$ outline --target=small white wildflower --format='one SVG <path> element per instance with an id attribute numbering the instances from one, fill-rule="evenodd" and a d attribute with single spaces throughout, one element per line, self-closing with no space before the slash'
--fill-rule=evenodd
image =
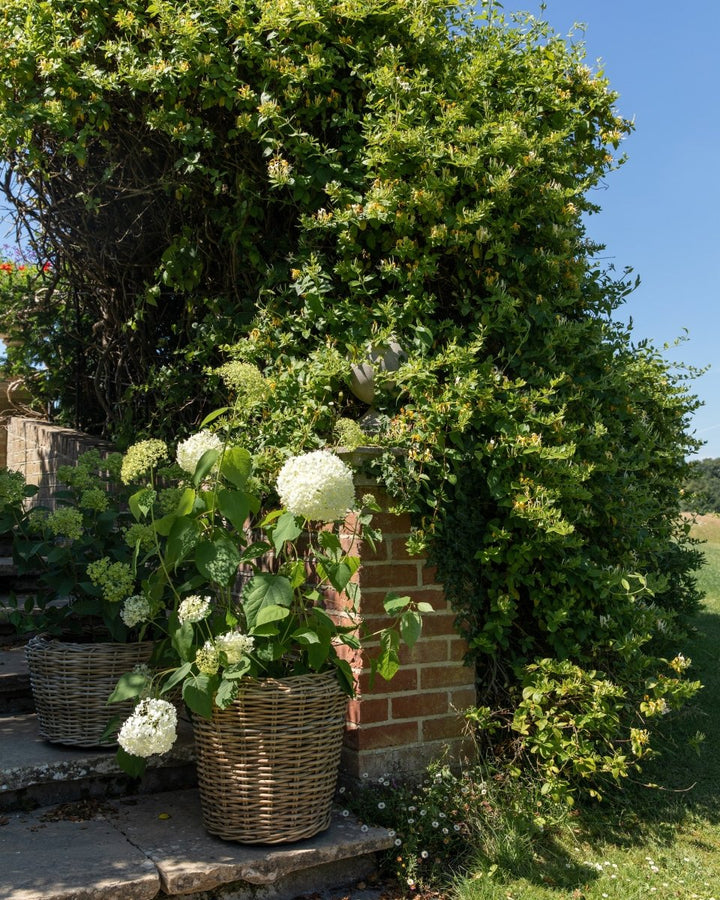
<path id="1" fill-rule="evenodd" d="M 168 752 L 176 741 L 177 714 L 174 705 L 164 700 L 151 698 L 140 701 L 132 714 L 124 723 L 118 735 L 118 743 L 129 754 L 143 758 Z"/>
<path id="2" fill-rule="evenodd" d="M 388 832 L 388 836 L 392 838 L 394 838 L 396 835 L 396 831 L 392 829 L 389 829 Z"/>
<path id="3" fill-rule="evenodd" d="M 305 519 L 326 522 L 336 521 L 344 517 L 354 503 L 354 488 L 352 472 L 338 457 L 329 451 L 320 450 L 290 458 L 281 469 L 276 482 L 276 487 L 282 504 L 291 513 Z"/>
<path id="4" fill-rule="evenodd" d="M 407 821 L 410 825 L 415 823 L 415 819 L 413 818 L 408 818 Z"/>
<path id="5" fill-rule="evenodd" d="M 428 851 L 424 850 L 422 851 L 421 851 L 420 855 L 423 859 L 427 859 L 429 855 Z"/>
<path id="6" fill-rule="evenodd" d="M 193 623 L 198 622 L 206 618 L 210 610 L 210 597 L 195 595 L 190 595 L 182 600 L 178 609 L 178 619 L 181 624 L 188 622 Z"/>
<path id="7" fill-rule="evenodd" d="M 453 830 L 457 832 L 458 832 L 461 830 L 461 826 L 459 824 L 455 824 L 453 827 Z"/>
<path id="8" fill-rule="evenodd" d="M 402 843 L 401 839 L 397 838 L 396 838 L 394 842 L 394 845 L 399 847 Z"/>
<path id="9" fill-rule="evenodd" d="M 386 805 L 384 802 L 380 801 L 377 805 L 377 808 L 381 810 L 385 809 Z"/>
<path id="10" fill-rule="evenodd" d="M 217 637 L 215 642 L 215 646 L 217 650 L 225 653 L 229 664 L 234 664 L 239 662 L 253 649 L 254 643 L 254 638 L 239 632 L 229 632 Z"/>
<path id="11" fill-rule="evenodd" d="M 443 827 L 442 830 L 442 834 L 447 835 L 449 834 L 449 830 L 447 827 Z"/>
<path id="12" fill-rule="evenodd" d="M 433 828 L 438 828 L 439 826 L 439 822 L 436 820 L 435 820 L 431 822 Z"/>
<path id="13" fill-rule="evenodd" d="M 368 830 L 368 826 L 365 824 L 364 823 L 361 827 L 361 832 L 367 832 Z"/>
<path id="14" fill-rule="evenodd" d="M 342 812 L 342 816 L 344 817 L 348 817 L 349 815 L 349 810 L 345 809 Z"/>
<path id="15" fill-rule="evenodd" d="M 346 788 L 343 786 L 339 788 L 338 793 L 343 794 L 346 792 Z"/>
<path id="16" fill-rule="evenodd" d="M 151 608 L 148 599 L 142 595 L 134 595 L 125 600 L 121 611 L 120 616 L 123 621 L 128 628 L 132 628 L 141 623 L 148 621 L 151 617 Z"/>
<path id="17" fill-rule="evenodd" d="M 182 469 L 190 474 L 194 474 L 200 458 L 209 450 L 222 450 L 223 442 L 217 435 L 207 430 L 203 430 L 191 436 L 178 444 L 176 454 L 177 463 Z"/>

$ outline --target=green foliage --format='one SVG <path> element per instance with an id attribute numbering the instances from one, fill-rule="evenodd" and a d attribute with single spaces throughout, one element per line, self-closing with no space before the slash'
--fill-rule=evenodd
<path id="1" fill-rule="evenodd" d="M 373 468 L 417 524 L 412 547 L 429 549 L 479 668 L 488 706 L 505 708 L 526 665 L 548 657 L 604 673 L 637 709 L 640 682 L 665 665 L 655 658 L 699 602 L 693 572 L 700 558 L 678 508 L 695 442 L 685 431 L 697 401 L 687 390 L 686 376 L 612 318 L 634 284 L 599 265 L 582 217 L 597 210 L 591 193 L 619 162 L 616 151 L 633 126 L 617 114 L 607 80 L 586 66 L 582 47 L 568 43 L 529 15 L 508 24 L 490 2 L 478 12 L 440 0 L 289 0 L 84 4 L 7 0 L 0 49 L 0 151 L 28 203 L 17 204 L 68 286 L 74 309 L 91 324 L 76 351 L 94 376 L 78 383 L 87 418 L 126 443 L 139 432 L 159 436 L 198 421 L 219 387 L 218 367 L 229 360 L 255 367 L 244 371 L 235 412 L 237 427 L 257 460 L 256 477 L 268 486 L 286 454 L 332 444 L 338 419 L 360 420 L 368 410 L 350 391 L 352 365 L 393 340 L 405 351 L 398 371 L 377 373 L 372 410 L 381 453 Z M 199 560 L 207 576 L 230 571 L 232 557 L 215 543 Z M 194 533 L 184 528 L 175 539 L 176 553 L 185 553 Z"/>
<path id="2" fill-rule="evenodd" d="M 12 503 L 3 507 L 0 523 L 12 538 L 13 559 L 19 575 L 31 577 L 39 585 L 34 594 L 21 602 L 12 595 L 7 601 L 10 621 L 20 633 L 39 631 L 55 635 L 83 639 L 127 641 L 145 636 L 147 628 L 128 628 L 122 617 L 123 601 L 133 594 L 143 576 L 142 564 L 137 559 L 139 537 L 130 531 L 132 519 L 127 511 L 128 491 L 119 480 L 120 454 L 102 457 L 96 449 L 80 455 L 76 465 L 59 467 L 57 476 L 62 485 L 55 493 L 56 507 L 52 510 L 41 506 L 25 507 L 17 496 L 32 497 L 38 490 L 33 486 L 25 486 L 21 475 L 3 470 L 0 474 L 0 485 L 10 482 L 12 486 Z"/>
<path id="3" fill-rule="evenodd" d="M 694 460 L 691 464 L 685 484 L 682 500 L 682 506 L 683 510 L 701 514 L 720 513 L 720 459 L 707 458 L 699 460 Z"/>

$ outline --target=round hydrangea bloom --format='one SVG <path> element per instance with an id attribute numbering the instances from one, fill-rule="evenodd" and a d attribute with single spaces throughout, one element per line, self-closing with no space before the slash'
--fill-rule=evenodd
<path id="1" fill-rule="evenodd" d="M 283 466 L 277 478 L 276 487 L 283 506 L 290 512 L 305 519 L 329 522 L 343 518 L 354 503 L 354 488 L 352 472 L 337 456 L 325 449 L 290 458 Z"/>
<path id="2" fill-rule="evenodd" d="M 139 701 L 133 713 L 124 723 L 118 735 L 118 743 L 129 754 L 143 758 L 168 752 L 176 741 L 177 714 L 174 706 L 165 700 L 151 698 Z"/>
<path id="3" fill-rule="evenodd" d="M 79 540 L 82 538 L 84 529 L 82 513 L 77 509 L 69 507 L 60 507 L 51 513 L 47 518 L 47 525 L 50 530 L 55 536 L 67 538 L 71 540 Z"/>
<path id="4" fill-rule="evenodd" d="M 219 652 L 211 641 L 207 641 L 202 648 L 198 649 L 196 653 L 195 663 L 200 673 L 207 675 L 212 675 L 216 674 L 220 666 Z"/>
<path id="5" fill-rule="evenodd" d="M 254 640 L 251 636 L 243 634 L 239 632 L 229 632 L 217 637 L 215 643 L 217 650 L 224 652 L 230 665 L 240 662 L 242 658 L 252 650 L 254 645 Z"/>
<path id="6" fill-rule="evenodd" d="M 151 608 L 148 599 L 142 595 L 135 595 L 125 599 L 120 615 L 121 618 L 127 627 L 131 628 L 143 622 L 148 621 L 151 617 Z"/>
<path id="7" fill-rule="evenodd" d="M 123 458 L 120 473 L 122 483 L 129 484 L 138 480 L 160 463 L 168 460 L 168 450 L 166 444 L 160 439 L 149 439 L 136 443 L 128 448 Z"/>
<path id="8" fill-rule="evenodd" d="M 176 457 L 178 465 L 185 471 L 192 475 L 195 471 L 198 462 L 205 452 L 212 450 L 220 451 L 223 446 L 222 440 L 216 435 L 206 429 L 191 436 L 178 444 Z"/>
<path id="9" fill-rule="evenodd" d="M 99 560 L 89 563 L 86 570 L 89 578 L 92 583 L 101 588 L 104 599 L 111 603 L 123 600 L 131 595 L 135 585 L 133 571 L 129 564 L 119 561 L 112 564 L 109 557 L 104 557 Z"/>
<path id="10" fill-rule="evenodd" d="M 191 595 L 182 600 L 178 609 L 178 617 L 181 624 L 188 622 L 198 622 L 206 618 L 210 610 L 210 597 L 203 597 L 196 595 Z"/>

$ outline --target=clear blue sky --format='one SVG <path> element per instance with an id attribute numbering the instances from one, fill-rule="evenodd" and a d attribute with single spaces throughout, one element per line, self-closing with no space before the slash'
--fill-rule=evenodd
<path id="1" fill-rule="evenodd" d="M 687 0 L 683 4 L 666 0 L 547 0 L 544 14 L 536 4 L 504 0 L 505 13 L 525 9 L 549 22 L 558 34 L 567 35 L 575 22 L 585 23 L 585 32 L 577 36 L 586 45 L 587 65 L 603 69 L 618 97 L 618 112 L 635 121 L 635 130 L 622 145 L 629 161 L 608 177 L 606 189 L 596 195 L 603 212 L 588 219 L 589 236 L 607 245 L 607 254 L 619 269 L 631 265 L 643 282 L 618 316 L 626 321 L 632 317 L 636 339 L 648 338 L 661 347 L 688 332 L 688 341 L 667 355 L 699 368 L 710 366 L 710 370 L 695 382 L 693 390 L 706 404 L 695 414 L 691 429 L 706 443 L 699 457 L 720 457 L 720 95 L 718 84 L 720 19 L 720 0 Z"/>

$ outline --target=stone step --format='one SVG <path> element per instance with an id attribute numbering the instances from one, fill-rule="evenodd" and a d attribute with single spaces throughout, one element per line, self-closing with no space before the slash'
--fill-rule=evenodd
<path id="1" fill-rule="evenodd" d="M 346 887 L 373 876 L 376 853 L 393 846 L 393 836 L 383 828 L 362 829 L 358 821 L 335 810 L 329 829 L 318 836 L 288 845 L 250 846 L 223 841 L 207 834 L 202 826 L 199 797 L 194 789 L 94 803 L 67 804 L 30 813 L 14 813 L 0 818 L 0 846 L 4 900 L 151 900 L 170 897 L 203 900 L 281 900 L 343 888 L 341 896 L 349 897 Z M 380 892 L 359 890 L 352 895 L 375 900 Z"/>
<path id="2" fill-rule="evenodd" d="M 122 772 L 116 764 L 114 749 L 73 748 L 47 742 L 40 737 L 35 714 L 0 715 L 0 811 L 5 812 L 91 798 L 97 799 L 187 787 L 196 783 L 192 730 L 188 721 L 180 721 L 178 731 L 178 740 L 170 754 L 152 759 L 143 779 L 134 779 Z"/>

